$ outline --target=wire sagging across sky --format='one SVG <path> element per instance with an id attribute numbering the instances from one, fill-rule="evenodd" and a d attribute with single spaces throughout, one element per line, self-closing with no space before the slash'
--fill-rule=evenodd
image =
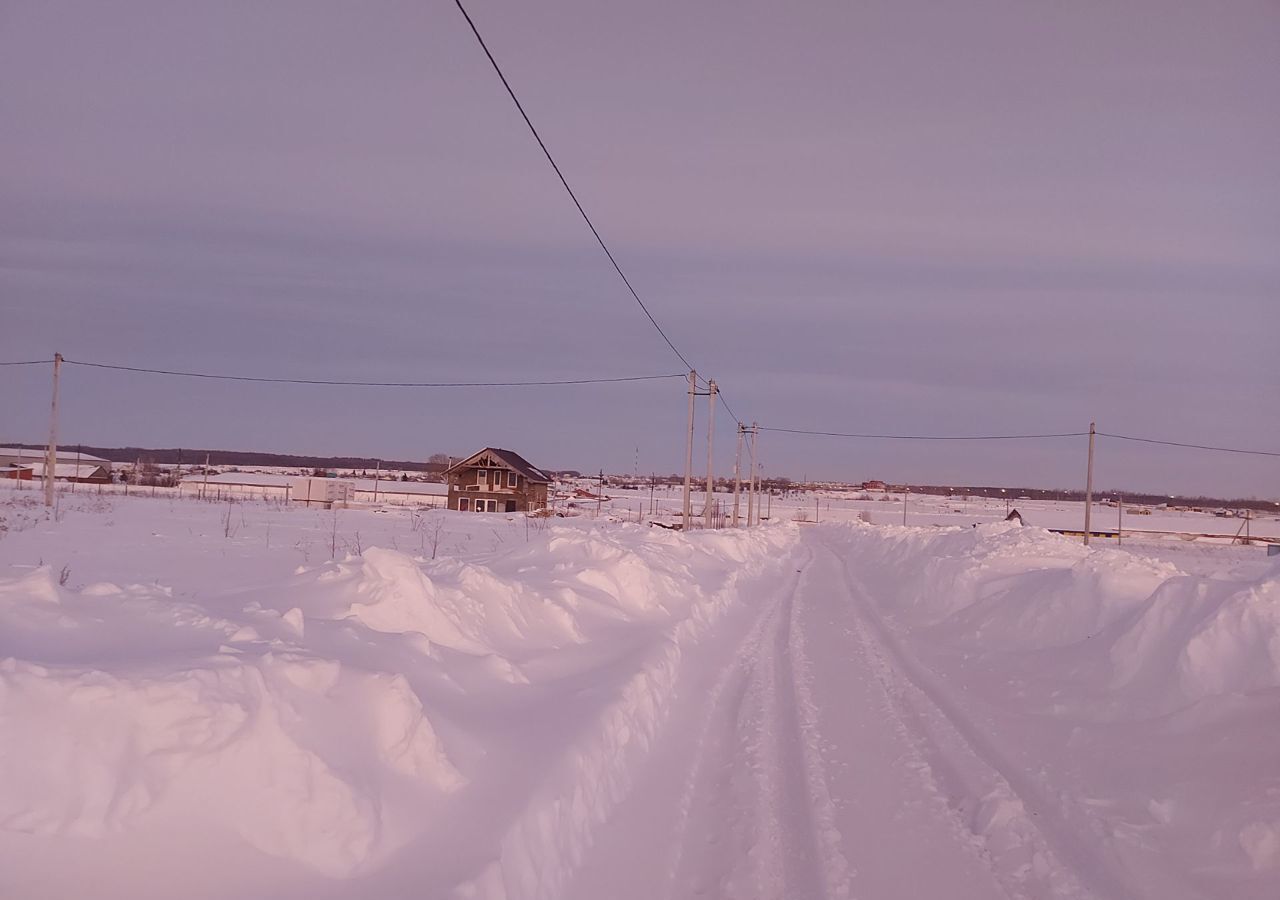
<path id="1" fill-rule="evenodd" d="M 761 431 L 766 431 L 792 434 L 880 440 L 953 441 L 1025 440 L 1036 439 L 1049 439 L 1087 436 L 1089 432 L 1072 432 L 1025 434 L 980 435 L 911 435 L 832 432 L 763 426 L 759 426 Z"/>
<path id="2" fill-rule="evenodd" d="M 539 146 L 578 211 L 616 272 L 633 298 L 670 349 L 690 371 L 695 368 L 676 346 L 650 311 L 633 286 L 581 203 L 530 118 L 469 14 L 460 0 L 455 0 L 455 3 Z"/>
<path id="3" fill-rule="evenodd" d="M 486 382 L 386 382 L 282 378 L 179 371 L 88 362 L 63 358 L 62 364 L 144 374 L 242 382 L 334 386 L 420 388 L 532 387 L 537 386 L 559 386 L 637 382 L 687 377 L 682 373 L 579 379 Z"/>

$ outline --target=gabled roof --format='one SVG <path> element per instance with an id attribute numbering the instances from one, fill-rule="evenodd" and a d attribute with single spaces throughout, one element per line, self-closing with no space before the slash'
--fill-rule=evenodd
<path id="1" fill-rule="evenodd" d="M 27 459 L 42 461 L 46 458 L 47 451 L 43 449 L 37 449 L 6 447 L 0 447 L 0 456 L 10 456 Z M 107 459 L 76 451 L 74 447 L 69 448 L 64 445 L 59 447 L 56 454 L 60 460 L 67 460 L 78 455 L 81 462 L 110 463 Z"/>
<path id="2" fill-rule="evenodd" d="M 57 463 L 54 467 L 54 478 L 88 478 L 106 475 L 106 470 L 100 465 L 92 463 L 83 463 L 78 465 L 73 463 Z M 14 468 L 31 469 L 35 477 L 44 478 L 45 462 L 39 462 Z"/>
<path id="3" fill-rule="evenodd" d="M 529 481 L 548 484 L 552 482 L 551 478 L 514 451 L 500 448 L 486 447 L 448 468 L 446 474 L 465 468 L 471 467 L 477 459 L 488 453 L 509 468 L 524 476 Z"/>

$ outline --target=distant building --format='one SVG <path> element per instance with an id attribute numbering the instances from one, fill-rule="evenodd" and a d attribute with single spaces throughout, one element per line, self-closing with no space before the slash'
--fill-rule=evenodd
<path id="1" fill-rule="evenodd" d="M 864 481 L 861 486 L 861 489 L 865 491 L 887 491 L 887 486 L 885 482 L 878 480 L 871 480 L 869 481 Z"/>
<path id="2" fill-rule="evenodd" d="M 318 506 L 328 510 L 335 505 L 344 505 L 353 501 L 355 497 L 355 482 L 325 477 L 302 476 L 290 479 L 291 498 L 292 502 Z"/>
<path id="3" fill-rule="evenodd" d="M 467 512 L 526 512 L 545 508 L 552 479 L 514 451 L 490 447 L 482 450 L 448 468 L 445 473 L 448 485 L 448 509 Z"/>
<path id="4" fill-rule="evenodd" d="M 57 463 L 54 468 L 54 481 L 101 484 L 110 482 L 110 473 L 103 465 L 96 463 Z M 44 480 L 45 465 L 42 461 L 28 466 L 34 479 Z"/>
<path id="5" fill-rule="evenodd" d="M 0 469 L 10 466 L 38 466 L 34 473 L 36 478 L 42 477 L 44 464 L 46 460 L 46 451 L 42 449 L 8 448 L 0 447 Z M 87 465 L 101 470 L 104 480 L 109 480 L 112 464 L 109 460 L 88 454 L 79 453 L 73 448 L 62 447 L 57 450 L 55 462 L 59 467 L 64 465 L 83 466 Z M 60 468 L 55 471 L 55 478 L 63 478 L 71 472 Z"/>

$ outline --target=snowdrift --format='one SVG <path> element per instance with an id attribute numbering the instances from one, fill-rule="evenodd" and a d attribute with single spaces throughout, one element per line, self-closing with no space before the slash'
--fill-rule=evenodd
<path id="1" fill-rule="evenodd" d="M 370 897 L 395 893 L 378 872 L 401 851 L 437 843 L 460 849 L 413 883 L 425 895 L 553 897 L 589 843 L 591 830 L 626 791 L 631 771 L 660 727 L 682 654 L 736 597 L 735 585 L 778 563 L 796 537 L 793 529 L 689 535 L 634 527 L 599 529 L 562 526 L 492 555 L 430 561 L 378 546 L 338 562 L 302 568 L 277 583 L 179 598 L 167 586 L 99 583 L 70 591 L 47 566 L 0 582 L 0 831 L 52 838 L 127 836 L 150 821 L 230 831 L 255 850 L 333 878 L 365 877 Z"/>

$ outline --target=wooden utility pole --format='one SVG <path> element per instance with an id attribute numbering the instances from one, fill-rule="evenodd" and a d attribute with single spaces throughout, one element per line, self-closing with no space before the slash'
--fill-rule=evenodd
<path id="1" fill-rule="evenodd" d="M 1084 545 L 1088 546 L 1090 542 L 1092 494 L 1093 488 L 1093 471 L 1096 424 L 1091 421 L 1089 431 L 1086 490 L 1084 524 Z"/>
<path id="2" fill-rule="evenodd" d="M 735 480 L 732 519 L 732 524 L 735 528 L 739 526 L 740 496 L 741 488 L 741 458 L 743 435 L 743 425 L 739 422 L 736 429 L 737 435 L 734 474 Z"/>
<path id="3" fill-rule="evenodd" d="M 708 383 L 709 387 L 708 394 L 709 399 L 707 437 L 707 455 L 706 494 L 703 513 L 704 527 L 712 528 L 714 493 L 713 453 L 714 419 L 717 388 L 715 380 L 711 379 Z"/>
<path id="4" fill-rule="evenodd" d="M 1117 495 L 1117 542 L 1118 546 L 1122 545 L 1123 504 L 1123 495 Z"/>
<path id="5" fill-rule="evenodd" d="M 748 527 L 758 523 L 759 519 L 757 488 L 757 446 L 758 426 L 754 421 L 751 427 L 750 450 L 750 466 L 747 515 L 747 523 Z"/>
<path id="6" fill-rule="evenodd" d="M 56 467 L 57 441 L 57 424 L 60 370 L 63 359 L 60 353 L 55 353 L 53 364 L 53 384 L 52 393 L 50 434 L 44 470 L 44 494 L 45 506 L 51 508 L 54 503 L 54 478 Z"/>
<path id="7" fill-rule="evenodd" d="M 380 459 L 376 460 L 375 477 L 375 483 L 373 495 L 373 502 L 377 503 L 378 499 L 380 476 Z"/>
<path id="8" fill-rule="evenodd" d="M 909 490 L 909 486 L 904 486 L 903 499 L 903 526 L 907 526 L 907 509 Z"/>
<path id="9" fill-rule="evenodd" d="M 210 461 L 210 453 L 207 452 L 203 476 L 201 495 L 201 499 L 204 500 L 207 493 L 207 489 Z"/>
<path id="10" fill-rule="evenodd" d="M 687 438 L 683 499 L 683 519 L 682 528 L 687 531 L 691 526 L 692 514 L 691 491 L 692 467 L 695 417 L 695 403 L 697 375 L 696 370 L 689 371 Z"/>
<path id="11" fill-rule="evenodd" d="M 601 468 L 598 478 L 597 503 L 596 518 L 599 519 L 602 507 L 603 491 L 603 484 L 604 480 L 603 471 Z"/>

